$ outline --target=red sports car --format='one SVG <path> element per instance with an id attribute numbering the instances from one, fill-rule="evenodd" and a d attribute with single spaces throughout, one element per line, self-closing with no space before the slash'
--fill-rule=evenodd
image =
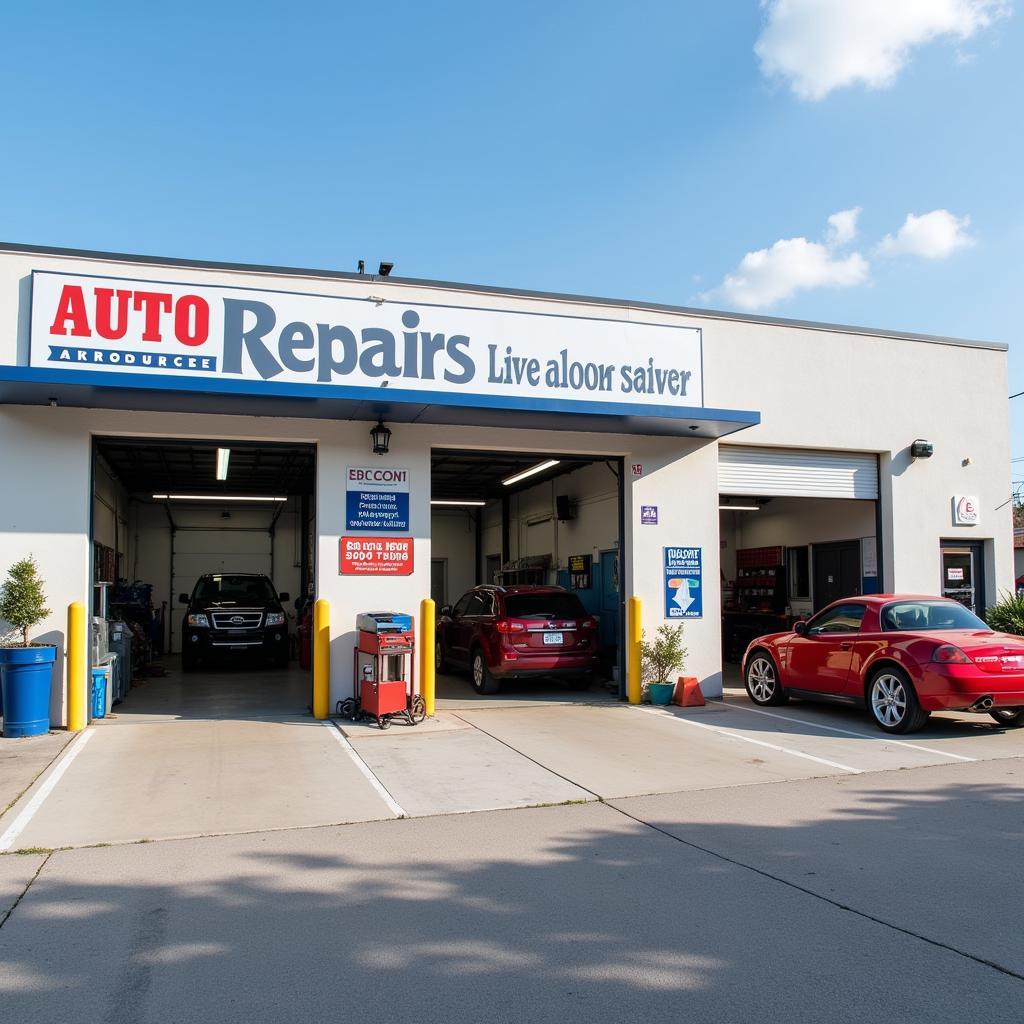
<path id="1" fill-rule="evenodd" d="M 988 713 L 999 724 L 1010 727 L 1024 726 L 1024 638 L 992 631 L 980 618 L 953 600 L 929 596 L 874 595 L 836 601 L 808 620 L 796 622 L 792 631 L 760 637 L 750 644 L 743 658 L 743 674 L 748 695 L 758 706 L 779 705 L 790 697 L 839 699 L 866 705 L 879 729 L 902 734 L 922 728 L 932 711 L 952 710 Z"/>

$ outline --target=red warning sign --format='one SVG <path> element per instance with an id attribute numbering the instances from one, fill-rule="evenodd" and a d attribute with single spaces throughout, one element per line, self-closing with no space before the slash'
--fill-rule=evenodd
<path id="1" fill-rule="evenodd" d="M 413 539 L 409 537 L 389 538 L 361 537 L 342 537 L 340 541 L 340 575 L 411 575 L 413 571 Z"/>

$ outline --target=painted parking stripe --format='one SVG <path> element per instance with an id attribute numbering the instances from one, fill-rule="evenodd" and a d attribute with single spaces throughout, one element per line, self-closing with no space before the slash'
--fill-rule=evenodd
<path id="1" fill-rule="evenodd" d="M 821 764 L 841 770 L 851 774 L 864 774 L 863 770 L 812 755 L 790 748 L 741 735 L 728 729 L 713 726 L 678 716 L 670 712 L 666 713 L 649 708 L 628 705 L 629 709 L 659 716 L 664 719 L 713 732 L 728 738 L 734 739 Z"/>
<path id="2" fill-rule="evenodd" d="M 82 732 L 66 747 L 61 758 L 24 807 L 0 837 L 0 852 L 5 852 L 11 849 L 14 843 L 26 828 L 68 768 L 94 734 L 91 728 Z"/>
<path id="3" fill-rule="evenodd" d="M 733 704 L 725 701 L 708 698 L 708 703 L 716 703 L 731 709 L 738 709 L 760 714 L 778 719 L 850 736 L 878 740 L 882 739 L 883 734 L 867 733 L 849 730 L 823 724 L 807 719 L 796 718 L 747 706 L 739 703 Z M 900 746 L 915 749 L 965 762 L 975 762 L 974 758 L 917 744 L 885 734 L 886 738 Z"/>
<path id="4" fill-rule="evenodd" d="M 377 777 L 359 755 L 351 744 L 338 727 L 332 721 L 323 721 L 322 724 L 327 727 L 357 768 L 364 776 L 396 817 L 401 818 L 407 817 L 405 810 L 399 805 Z"/>

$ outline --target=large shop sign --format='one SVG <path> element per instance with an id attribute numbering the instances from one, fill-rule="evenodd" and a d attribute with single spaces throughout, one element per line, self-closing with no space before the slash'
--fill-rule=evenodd
<path id="1" fill-rule="evenodd" d="M 385 386 L 393 400 L 457 404 L 476 399 L 499 406 L 524 400 L 627 405 L 664 414 L 665 407 L 699 407 L 704 403 L 700 329 L 617 319 L 442 305 L 217 286 L 34 272 L 32 282 L 30 365 L 94 373 L 165 377 L 303 385 L 310 391 L 340 387 L 378 393 Z"/>

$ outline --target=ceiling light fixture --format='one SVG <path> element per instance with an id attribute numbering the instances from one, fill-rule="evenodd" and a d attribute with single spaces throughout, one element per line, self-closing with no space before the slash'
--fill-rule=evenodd
<path id="1" fill-rule="evenodd" d="M 173 494 L 153 494 L 152 499 L 157 500 L 193 501 L 240 502 L 285 502 L 289 499 L 285 496 L 264 496 L 222 495 L 211 494 L 203 495 Z"/>
<path id="2" fill-rule="evenodd" d="M 462 500 L 448 499 L 431 499 L 431 506 L 473 507 L 482 507 L 486 505 L 486 500 L 466 499 Z"/>
<path id="3" fill-rule="evenodd" d="M 231 450 L 227 448 L 217 448 L 216 480 L 221 481 L 225 481 L 228 476 L 228 469 Z"/>
<path id="4" fill-rule="evenodd" d="M 723 505 L 719 504 L 719 510 L 746 511 L 760 511 L 760 505 L 733 505 L 727 504 Z"/>
<path id="5" fill-rule="evenodd" d="M 550 459 L 512 476 L 501 481 L 504 486 L 510 486 L 522 480 L 551 468 L 559 464 L 559 460 Z"/>

